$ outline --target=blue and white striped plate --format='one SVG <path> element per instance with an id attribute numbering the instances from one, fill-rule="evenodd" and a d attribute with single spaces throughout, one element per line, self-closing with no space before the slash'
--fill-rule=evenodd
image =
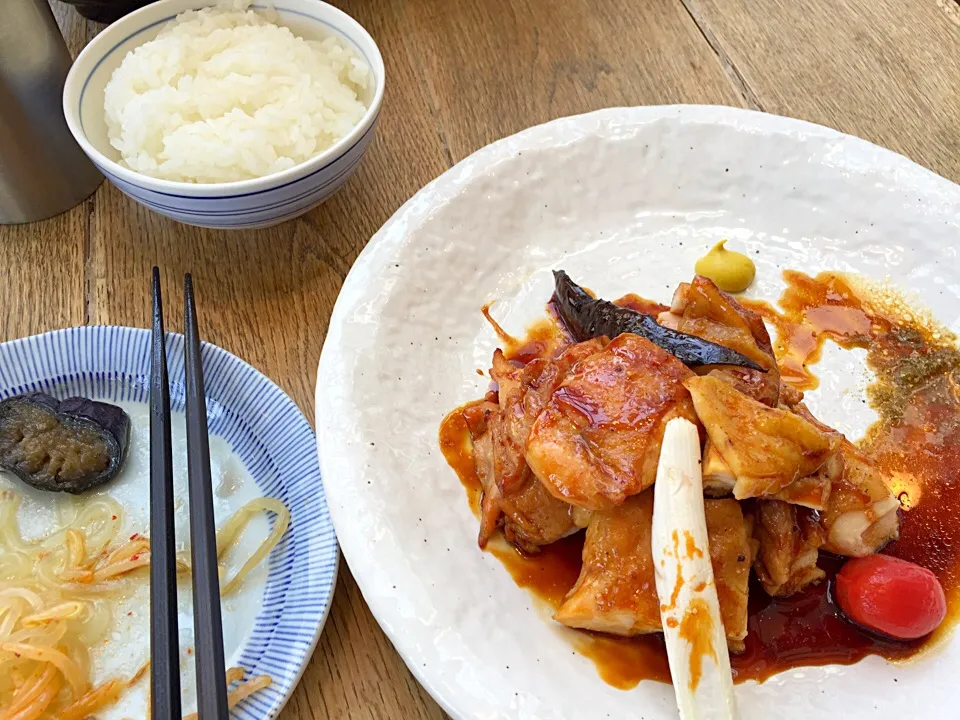
<path id="1" fill-rule="evenodd" d="M 289 698 L 315 647 L 328 614 L 336 581 L 339 553 L 322 486 L 314 434 L 304 415 L 288 396 L 262 373 L 223 349 L 204 343 L 202 349 L 210 434 L 223 437 L 242 460 L 263 495 L 281 499 L 292 513 L 289 531 L 270 557 L 263 601 L 238 663 L 253 675 L 268 674 L 274 679 L 272 686 L 251 696 L 235 709 L 232 717 L 253 720 L 275 717 Z M 78 395 L 115 402 L 148 402 L 151 332 L 142 329 L 108 326 L 70 328 L 0 344 L 0 398 L 38 390 L 60 397 Z M 167 334 L 167 346 L 172 410 L 184 410 L 183 335 Z"/>

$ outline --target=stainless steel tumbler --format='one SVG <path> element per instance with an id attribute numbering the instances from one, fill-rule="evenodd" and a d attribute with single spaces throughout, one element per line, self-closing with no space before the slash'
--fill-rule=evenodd
<path id="1" fill-rule="evenodd" d="M 72 61 L 47 0 L 4 0 L 0 5 L 0 224 L 24 223 L 51 217 L 80 203 L 96 190 L 103 178 L 73 139 L 62 113 L 62 95 L 64 82 Z"/>

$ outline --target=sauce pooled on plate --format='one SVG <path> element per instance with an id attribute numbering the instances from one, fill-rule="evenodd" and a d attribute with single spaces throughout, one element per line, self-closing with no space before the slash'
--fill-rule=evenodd
<path id="1" fill-rule="evenodd" d="M 871 654 L 894 660 L 910 658 L 947 635 L 957 623 L 960 587 L 960 458 L 960 356 L 953 334 L 912 310 L 895 295 L 861 287 L 842 275 L 825 273 L 813 278 L 797 272 L 786 272 L 787 287 L 777 309 L 763 302 L 743 301 L 777 331 L 776 355 L 784 381 L 800 391 L 818 386 L 812 369 L 828 339 L 845 348 L 864 348 L 877 379 L 868 392 L 869 401 L 880 417 L 859 444 L 891 482 L 902 506 L 899 538 L 883 551 L 931 569 L 943 585 L 948 601 L 948 619 L 932 636 L 904 643 L 880 638 L 848 622 L 832 600 L 834 578 L 845 560 L 822 552 L 818 564 L 826 573 L 825 580 L 787 597 L 771 597 L 757 588 L 758 580 L 753 576 L 749 595 L 748 628 L 744 653 L 730 655 L 735 681 L 762 680 L 793 667 L 854 663 Z M 594 661 L 602 678 L 615 687 L 628 689 L 647 679 L 669 682 L 669 673 L 662 635 L 654 634 L 627 638 L 577 631 L 574 648 Z M 556 610 L 580 574 L 583 537 L 580 533 L 543 547 L 536 555 L 523 554 L 499 538 L 488 545 L 518 583 Z M 478 508 L 480 492 L 464 410 L 478 403 L 471 403 L 447 416 L 440 428 L 440 447 L 468 491 L 473 508 Z M 524 338 L 503 338 L 505 357 L 522 365 L 552 352 L 564 343 L 562 331 L 553 320 L 542 320 Z M 630 295 L 616 303 L 655 315 L 663 306 Z M 496 401 L 494 389 L 486 399 Z"/>

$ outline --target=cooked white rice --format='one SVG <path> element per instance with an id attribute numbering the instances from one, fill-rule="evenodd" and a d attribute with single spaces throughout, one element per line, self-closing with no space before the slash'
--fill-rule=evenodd
<path id="1" fill-rule="evenodd" d="M 349 133 L 367 111 L 361 98 L 370 80 L 370 68 L 336 37 L 317 42 L 304 40 L 259 12 L 221 7 L 184 13 L 168 24 L 156 38 L 128 53 L 105 87 L 105 115 L 111 144 L 120 152 L 122 164 L 137 172 L 168 180 L 202 183 L 226 182 L 257 178 L 281 171 L 313 157 Z"/>

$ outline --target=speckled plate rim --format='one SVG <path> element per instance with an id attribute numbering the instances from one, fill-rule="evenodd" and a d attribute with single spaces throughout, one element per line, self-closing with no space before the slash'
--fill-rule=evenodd
<path id="1" fill-rule="evenodd" d="M 243 461 L 263 494 L 282 499 L 291 511 L 291 528 L 271 554 L 262 605 L 238 661 L 248 672 L 272 675 L 274 684 L 242 701 L 230 715 L 241 720 L 263 720 L 277 716 L 293 693 L 317 645 L 330 610 L 339 569 L 339 550 L 321 481 L 314 432 L 298 406 L 271 379 L 238 357 L 210 343 L 202 343 L 201 354 L 204 370 L 210 434 L 224 437 Z M 38 390 L 61 396 L 68 393 L 115 401 L 147 401 L 149 395 L 151 331 L 121 326 L 87 326 L 69 328 L 0 343 L 0 398 Z M 184 337 L 170 332 L 166 336 L 172 410 L 184 410 Z"/>
<path id="2" fill-rule="evenodd" d="M 834 143 L 833 161 L 837 168 L 853 173 L 875 172 L 887 175 L 896 185 L 909 185 L 934 200 L 960 204 L 960 187 L 903 156 L 865 140 L 811 122 L 739 108 L 703 105 L 673 105 L 609 108 L 550 121 L 509 136 L 481 148 L 426 185 L 395 212 L 366 245 L 349 272 L 334 307 L 319 362 L 316 395 L 316 425 L 321 469 L 334 523 L 346 562 L 373 614 L 415 677 L 448 714 L 459 720 L 468 717 L 467 698 L 438 681 L 419 663 L 417 643 L 411 638 L 417 619 L 404 614 L 387 594 L 374 591 L 391 572 L 391 558 L 381 552 L 371 552 L 369 539 L 351 526 L 351 519 L 366 508 L 348 506 L 349 496 L 343 484 L 356 482 L 365 473 L 359 466 L 348 472 L 349 464 L 332 454 L 346 431 L 334 388 L 348 384 L 350 348 L 343 346 L 344 329 L 354 313 L 376 289 L 378 277 L 436 209 L 449 202 L 479 176 L 492 174 L 499 163 L 527 150 L 546 150 L 593 136 L 616 137 L 619 131 L 663 120 L 728 127 L 745 132 L 763 135 L 789 134 L 799 139 L 816 138 Z"/>

